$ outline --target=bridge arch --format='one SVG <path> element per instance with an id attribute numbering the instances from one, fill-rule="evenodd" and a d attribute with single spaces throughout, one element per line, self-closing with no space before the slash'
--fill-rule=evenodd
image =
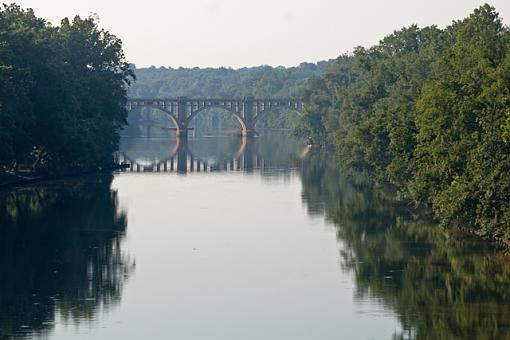
<path id="1" fill-rule="evenodd" d="M 150 108 L 158 110 L 168 115 L 174 126 L 178 131 L 179 127 L 178 119 L 173 113 L 168 110 L 167 110 L 159 105 L 149 103 L 145 103 L 144 105 L 137 106 L 134 108 L 130 108 L 128 111 L 140 110 L 144 108 Z"/>
<path id="2" fill-rule="evenodd" d="M 222 105 L 211 105 L 203 107 L 197 109 L 192 112 L 190 116 L 186 119 L 185 125 L 187 129 L 192 120 L 197 117 L 200 113 L 206 110 L 213 108 L 221 109 L 221 110 L 229 112 L 236 120 L 240 126 L 243 133 L 244 135 L 247 130 L 247 125 L 244 119 L 236 112 L 229 107 Z"/>

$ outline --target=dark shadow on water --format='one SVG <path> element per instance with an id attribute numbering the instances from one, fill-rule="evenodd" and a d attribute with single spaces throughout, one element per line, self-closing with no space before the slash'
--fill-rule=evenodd
<path id="1" fill-rule="evenodd" d="M 0 194 L 0 339 L 21 338 L 51 333 L 56 321 L 71 323 L 94 320 L 98 312 L 108 310 L 120 302 L 124 283 L 134 269 L 134 263 L 123 253 L 121 245 L 127 226 L 126 216 L 119 211 L 116 193 L 110 190 L 112 175 L 88 178 L 77 181 L 64 181 L 31 188 L 26 188 Z"/>
<path id="2" fill-rule="evenodd" d="M 324 214 L 336 227 L 337 237 L 343 245 L 341 252 L 341 268 L 354 274 L 356 289 L 355 299 L 378 301 L 389 311 L 396 313 L 405 331 L 394 334 L 394 339 L 510 339 L 510 267 L 508 257 L 490 245 L 465 236 L 442 230 L 432 221 L 405 204 L 394 200 L 392 195 L 380 190 L 374 190 L 364 176 L 346 176 L 339 171 L 329 155 L 311 154 L 304 162 L 301 173 L 303 187 L 302 198 L 311 216 Z"/>

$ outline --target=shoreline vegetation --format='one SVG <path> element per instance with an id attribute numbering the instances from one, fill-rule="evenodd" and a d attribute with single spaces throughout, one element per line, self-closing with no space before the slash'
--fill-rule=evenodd
<path id="1" fill-rule="evenodd" d="M 55 26 L 36 16 L 31 9 L 24 10 L 19 5 L 11 4 L 0 7 L 0 182 L 12 182 L 29 181 L 51 178 L 67 177 L 72 174 L 88 173 L 93 169 L 112 167 L 114 152 L 118 149 L 119 131 L 127 122 L 126 100 L 128 87 L 134 79 L 134 75 L 124 55 L 121 40 L 97 26 L 98 19 L 92 16 L 84 19 L 77 16 L 72 19 L 63 19 L 59 25 Z"/>
<path id="2" fill-rule="evenodd" d="M 357 47 L 353 53 L 340 56 L 324 76 L 310 78 L 304 92 L 305 112 L 296 133 L 309 139 L 312 144 L 334 147 L 338 166 L 349 171 L 367 171 L 374 183 L 385 183 L 397 187 L 399 199 L 411 202 L 416 206 L 430 209 L 442 227 L 462 229 L 483 238 L 510 245 L 510 31 L 494 8 L 487 4 L 478 8 L 466 19 L 454 21 L 451 25 L 443 29 L 433 26 L 422 28 L 415 26 L 405 28 L 383 38 L 378 45 L 369 48 Z"/>
<path id="3" fill-rule="evenodd" d="M 20 187 L 27 186 L 52 181 L 57 181 L 77 178 L 104 173 L 110 173 L 119 170 L 129 168 L 129 165 L 124 164 L 118 165 L 112 165 L 111 166 L 82 169 L 78 171 L 63 172 L 52 174 L 37 175 L 29 173 L 22 174 L 20 173 L 0 173 L 0 191 L 3 191 Z"/>

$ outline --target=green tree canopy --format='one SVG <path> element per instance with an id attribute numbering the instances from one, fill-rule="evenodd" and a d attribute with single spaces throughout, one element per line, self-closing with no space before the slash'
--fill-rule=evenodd
<path id="1" fill-rule="evenodd" d="M 125 122 L 127 115 L 125 108 L 126 88 L 134 77 L 123 54 L 121 40 L 97 26 L 97 20 L 92 17 L 84 19 L 76 16 L 72 21 L 65 18 L 59 26 L 54 26 L 35 16 L 32 10 L 24 10 L 14 4 L 5 6 L 0 11 L 0 133 L 0 165 L 9 170 L 21 166 L 36 169 L 45 169 L 85 167 L 109 163 L 118 142 L 118 131 Z"/>
<path id="2" fill-rule="evenodd" d="M 492 6 L 484 5 L 477 9 L 466 19 L 454 22 L 443 30 L 433 27 L 420 28 L 413 26 L 397 31 L 381 40 L 379 44 L 370 48 L 357 47 L 352 54 L 340 57 L 324 76 L 312 79 L 307 84 L 304 97 L 306 109 L 299 132 L 311 138 L 317 144 L 334 144 L 342 167 L 368 169 L 375 181 L 388 182 L 398 187 L 402 196 L 431 207 L 444 225 L 459 224 L 474 227 L 478 233 L 485 235 L 504 235 L 510 238 L 510 117 L 510 32 Z"/>

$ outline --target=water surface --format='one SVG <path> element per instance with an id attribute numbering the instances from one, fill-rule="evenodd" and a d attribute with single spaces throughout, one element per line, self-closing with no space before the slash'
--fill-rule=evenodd
<path id="1" fill-rule="evenodd" d="M 117 159 L 133 165 L 131 171 L 73 181 L 63 181 L 2 193 L 0 199 L 0 339 L 345 339 L 468 339 L 509 338 L 510 274 L 507 257 L 498 250 L 460 235 L 442 232 L 434 223 L 380 190 L 373 190 L 363 177 L 342 175 L 326 156 L 305 151 L 300 143 L 286 137 L 272 136 L 249 141 L 238 138 L 212 138 L 190 139 L 188 143 L 166 139 L 124 139 Z"/>

